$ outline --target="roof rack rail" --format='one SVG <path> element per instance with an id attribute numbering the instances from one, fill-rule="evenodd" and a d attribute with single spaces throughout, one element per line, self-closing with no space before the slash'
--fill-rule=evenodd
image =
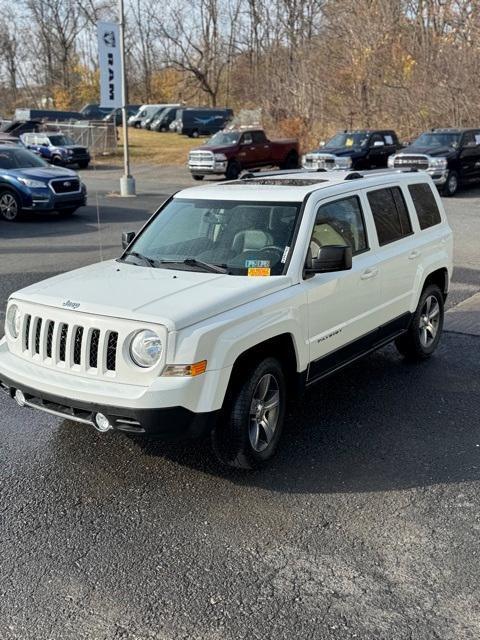
<path id="1" fill-rule="evenodd" d="M 266 172 L 254 171 L 250 171 L 245 173 L 240 176 L 240 180 L 245 180 L 252 179 L 258 177 L 271 177 L 279 175 L 285 175 L 301 173 L 305 173 L 305 170 L 301 169 L 279 170 Z M 314 174 L 314 171 L 310 172 Z"/>
<path id="2" fill-rule="evenodd" d="M 343 179 L 346 180 L 351 180 L 360 179 L 364 178 L 364 175 L 363 175 L 358 172 L 354 172 L 347 174 L 347 176 Z"/>

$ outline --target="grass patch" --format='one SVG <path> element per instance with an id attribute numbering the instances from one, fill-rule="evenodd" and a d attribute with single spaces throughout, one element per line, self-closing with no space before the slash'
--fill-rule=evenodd
<path id="1" fill-rule="evenodd" d="M 203 144 L 206 138 L 194 139 L 174 133 L 160 133 L 130 127 L 128 131 L 129 137 L 130 158 L 133 163 L 149 163 L 163 165 L 186 165 L 189 151 Z M 108 156 L 100 156 L 95 159 L 97 164 L 111 164 L 112 159 L 118 160 L 120 165 L 123 158 L 123 134 L 122 129 L 118 127 L 118 144 L 116 152 Z"/>

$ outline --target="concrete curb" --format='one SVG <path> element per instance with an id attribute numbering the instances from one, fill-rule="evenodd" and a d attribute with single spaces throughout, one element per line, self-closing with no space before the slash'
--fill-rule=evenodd
<path id="1" fill-rule="evenodd" d="M 444 324 L 444 330 L 450 332 L 461 333 L 469 335 L 480 336 L 480 293 L 477 293 L 446 312 Z"/>

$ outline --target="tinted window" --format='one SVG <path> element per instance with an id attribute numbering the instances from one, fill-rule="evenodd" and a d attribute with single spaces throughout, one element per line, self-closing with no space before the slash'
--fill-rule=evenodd
<path id="1" fill-rule="evenodd" d="M 352 196 L 323 205 L 318 209 L 310 246 L 313 258 L 317 256 L 319 247 L 330 245 L 336 245 L 351 246 L 353 255 L 368 249 L 366 232 L 360 202 L 358 196 Z"/>
<path id="2" fill-rule="evenodd" d="M 397 187 L 381 189 L 367 193 L 376 228 L 380 246 L 390 243 L 399 239 L 412 233 L 411 223 L 401 190 Z"/>
<path id="3" fill-rule="evenodd" d="M 429 185 L 425 183 L 413 184 L 408 187 L 418 216 L 420 227 L 422 230 L 440 223 L 441 221 L 441 217 L 435 198 Z"/>
<path id="4" fill-rule="evenodd" d="M 242 135 L 241 143 L 246 144 L 252 144 L 252 134 L 250 133 L 246 133 Z"/>
<path id="5" fill-rule="evenodd" d="M 254 144 L 255 143 L 264 143 L 266 140 L 265 134 L 263 132 L 259 131 L 254 131 L 252 134 Z"/>
<path id="6" fill-rule="evenodd" d="M 480 137 L 479 132 L 475 132 L 471 131 L 473 132 L 467 132 L 464 136 L 462 142 L 463 147 L 476 147 L 478 144 L 477 140 L 480 140 Z"/>

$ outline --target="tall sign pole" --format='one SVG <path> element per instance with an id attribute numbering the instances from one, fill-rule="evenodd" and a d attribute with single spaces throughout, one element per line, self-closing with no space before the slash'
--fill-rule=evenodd
<path id="1" fill-rule="evenodd" d="M 135 181 L 133 177 L 130 173 L 130 162 L 129 158 L 127 110 L 127 85 L 126 76 L 125 53 L 125 27 L 124 4 L 124 0 L 118 0 L 120 60 L 122 85 L 121 97 L 122 99 L 122 119 L 124 158 L 124 174 L 120 180 L 120 196 L 135 196 Z"/>

